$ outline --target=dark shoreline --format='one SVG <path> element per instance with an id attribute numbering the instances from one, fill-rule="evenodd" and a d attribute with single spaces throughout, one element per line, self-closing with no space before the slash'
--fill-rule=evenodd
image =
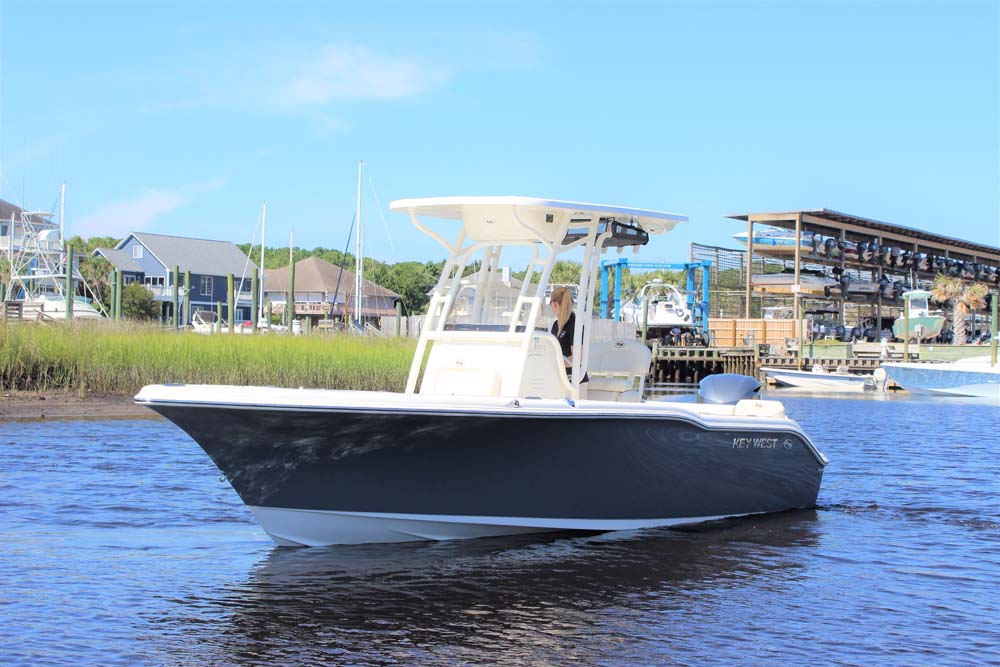
<path id="1" fill-rule="evenodd" d="M 131 395 L 88 395 L 82 397 L 78 394 L 70 391 L 5 391 L 0 396 L 0 422 L 10 421 L 59 419 L 159 418 L 156 414 L 147 408 L 134 403 Z"/>

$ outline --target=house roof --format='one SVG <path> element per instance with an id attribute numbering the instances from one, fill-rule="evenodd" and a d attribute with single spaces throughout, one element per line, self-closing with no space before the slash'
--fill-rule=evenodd
<path id="1" fill-rule="evenodd" d="M 333 293 L 336 289 L 337 295 L 344 295 L 343 299 L 350 300 L 354 296 L 355 273 L 334 265 L 318 257 L 310 256 L 295 263 L 295 292 L 316 292 Z M 289 266 L 265 271 L 265 292 L 287 291 L 289 280 Z M 365 296 L 398 297 L 397 293 L 367 280 L 363 280 Z"/>
<path id="2" fill-rule="evenodd" d="M 97 248 L 92 252 L 92 256 L 101 256 L 113 264 L 116 269 L 123 271 L 141 273 L 145 270 L 132 258 L 130 254 L 124 251 L 108 248 Z"/>
<path id="3" fill-rule="evenodd" d="M 10 221 L 13 216 L 14 220 L 20 222 L 24 209 L 10 202 L 0 199 L 0 220 Z M 46 224 L 54 226 L 58 224 L 51 219 L 51 215 L 47 213 L 36 213 L 31 216 L 32 222 L 36 224 Z"/>
<path id="4" fill-rule="evenodd" d="M 242 276 L 244 271 L 251 272 L 257 266 L 231 242 L 154 234 L 142 232 L 134 232 L 121 241 L 115 249 L 121 249 L 131 236 L 135 238 L 169 271 L 175 266 L 179 266 L 181 270 L 203 275 L 223 275 L 231 274 Z"/>

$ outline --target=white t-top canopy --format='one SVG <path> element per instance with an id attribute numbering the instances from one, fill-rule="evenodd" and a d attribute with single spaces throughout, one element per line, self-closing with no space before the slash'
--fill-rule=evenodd
<path id="1" fill-rule="evenodd" d="M 563 238 L 557 237 L 560 229 L 566 229 L 563 223 L 589 223 L 596 218 L 638 227 L 651 235 L 668 232 L 678 223 L 688 221 L 686 216 L 671 213 L 598 204 L 574 202 L 517 196 L 459 196 L 395 200 L 390 205 L 390 210 L 435 218 L 462 220 L 470 238 L 479 241 L 512 242 L 533 242 L 538 241 L 561 242 Z"/>

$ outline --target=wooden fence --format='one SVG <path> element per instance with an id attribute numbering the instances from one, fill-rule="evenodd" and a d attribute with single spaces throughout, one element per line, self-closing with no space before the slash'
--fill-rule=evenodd
<path id="1" fill-rule="evenodd" d="M 796 322 L 802 324 L 805 320 L 781 319 L 737 319 L 709 318 L 709 324 L 713 346 L 735 346 L 753 344 L 769 344 L 780 345 L 796 337 Z"/>

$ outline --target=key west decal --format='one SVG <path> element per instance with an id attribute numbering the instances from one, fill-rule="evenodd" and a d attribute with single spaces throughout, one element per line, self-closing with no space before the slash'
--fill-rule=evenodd
<path id="1" fill-rule="evenodd" d="M 773 449 L 777 447 L 779 438 L 755 437 L 733 437 L 731 446 L 735 449 Z"/>

